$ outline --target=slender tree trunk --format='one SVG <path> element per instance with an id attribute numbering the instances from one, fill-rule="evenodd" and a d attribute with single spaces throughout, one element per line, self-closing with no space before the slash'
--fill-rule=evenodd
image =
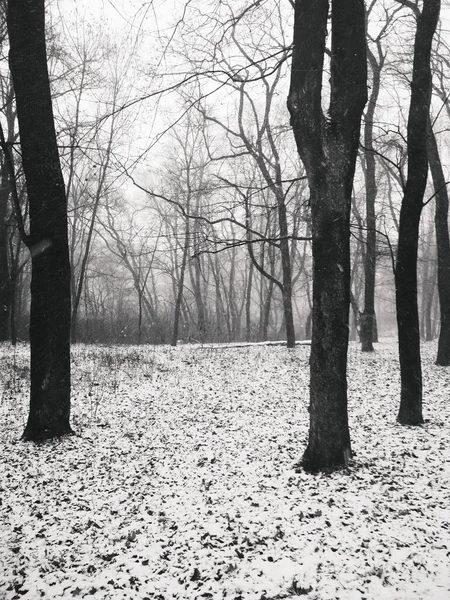
<path id="1" fill-rule="evenodd" d="M 436 284 L 436 270 L 432 264 L 431 271 L 423 290 L 424 301 L 423 308 L 424 334 L 424 340 L 428 342 L 433 340 L 433 330 L 432 315 Z"/>
<path id="2" fill-rule="evenodd" d="M 446 182 L 435 136 L 430 121 L 428 127 L 427 149 L 430 169 L 432 176 L 435 195 L 435 223 L 437 254 L 437 275 L 440 312 L 440 329 L 436 364 L 442 366 L 450 366 L 450 247 L 448 223 L 448 216 L 449 202 Z"/>
<path id="3" fill-rule="evenodd" d="M 138 330 L 137 341 L 138 345 L 140 345 L 142 341 L 142 334 L 143 308 L 142 297 L 143 291 L 138 292 Z"/>
<path id="4" fill-rule="evenodd" d="M 322 111 L 322 82 L 329 4 L 328 0 L 315 0 L 314 4 L 306 0 L 295 0 L 294 42 L 291 79 L 288 106 L 297 147 L 307 172 L 311 196 L 313 269 L 313 314 L 310 371 L 310 420 L 309 441 L 301 463 L 307 471 L 332 469 L 346 465 L 351 455 L 351 448 L 347 410 L 347 385 L 346 376 L 350 295 L 350 214 L 352 187 L 359 140 L 361 117 L 367 97 L 367 78 L 364 0 L 333 0 L 331 4 L 331 73 L 330 108 L 326 119 Z"/>
<path id="5" fill-rule="evenodd" d="M 432 340 L 432 312 L 434 293 L 436 285 L 436 275 L 435 260 L 433 244 L 433 229 L 430 222 L 425 224 L 422 236 L 423 237 L 422 250 L 420 258 L 420 262 L 422 266 L 421 273 L 421 310 L 420 327 L 421 339 L 428 341 Z"/>
<path id="6" fill-rule="evenodd" d="M 0 178 L 0 341 L 6 341 L 11 339 L 12 297 L 12 289 L 13 283 L 11 275 L 11 264 L 14 258 L 9 254 L 10 246 L 9 239 L 8 204 L 11 193 L 11 177 L 13 176 L 14 166 L 12 155 L 9 149 L 14 141 L 15 131 L 15 115 L 13 107 L 14 92 L 11 82 L 9 87 L 3 96 L 4 108 L 7 124 L 7 140 L 5 140 L 3 130 L 1 132 L 1 140 L 4 154 L 1 167 Z M 10 160 L 9 166 L 8 159 Z"/>
<path id="7" fill-rule="evenodd" d="M 284 322 L 286 333 L 286 342 L 288 348 L 295 348 L 295 332 L 292 299 L 292 276 L 291 259 L 288 235 L 289 233 L 287 220 L 286 207 L 284 195 L 281 191 L 276 194 L 277 198 L 279 227 L 281 240 L 280 241 L 280 246 L 282 270 L 282 293 Z"/>
<path id="8" fill-rule="evenodd" d="M 251 303 L 252 295 L 253 275 L 254 265 L 250 259 L 248 269 L 248 278 L 246 291 L 245 308 L 246 330 L 245 341 L 250 343 L 251 339 Z"/>
<path id="9" fill-rule="evenodd" d="M 423 423 L 422 408 L 422 384 L 419 319 L 417 299 L 417 268 L 419 228 L 428 171 L 427 139 L 432 83 L 430 60 L 432 43 L 440 12 L 440 0 L 424 0 L 422 13 L 417 15 L 417 27 L 415 41 L 410 105 L 407 134 L 408 172 L 400 214 L 397 260 L 395 274 L 396 297 L 401 383 L 401 396 L 398 420 L 401 424 L 416 425 Z"/>
<path id="10" fill-rule="evenodd" d="M 71 321 L 72 343 L 77 343 L 77 338 L 78 312 L 80 304 L 83 287 L 85 282 L 88 263 L 93 236 L 96 216 L 100 198 L 100 193 L 98 193 L 94 204 L 88 234 L 81 265 L 80 273 L 76 288 L 74 291 L 72 306 Z"/>
<path id="11" fill-rule="evenodd" d="M 11 302 L 11 281 L 8 256 L 8 232 L 7 209 L 9 194 L 9 178 L 5 158 L 4 160 L 0 176 L 0 341 L 6 341 L 10 339 L 10 324 Z"/>
<path id="12" fill-rule="evenodd" d="M 268 334 L 272 302 L 274 289 L 274 283 L 270 280 L 267 285 L 266 293 L 263 300 L 260 326 L 260 330 L 259 341 L 268 341 Z"/>
<path id="13" fill-rule="evenodd" d="M 10 276 L 11 286 L 10 290 L 11 298 L 10 321 L 10 332 L 12 345 L 16 345 L 17 341 L 17 331 L 18 309 L 21 305 L 21 295 L 22 287 L 21 280 L 23 280 L 22 273 L 24 271 L 19 269 L 19 261 L 21 249 L 21 241 L 19 235 L 18 237 L 16 246 L 14 245 L 13 238 L 14 234 L 11 232 L 9 242 L 9 255 L 11 260 L 10 271 Z"/>
<path id="14" fill-rule="evenodd" d="M 190 240 L 189 223 L 186 218 L 184 243 L 182 259 L 180 267 L 179 279 L 177 283 L 177 294 L 175 302 L 174 320 L 171 343 L 171 346 L 176 347 L 179 335 L 179 328 L 184 290 L 184 282 L 187 263 Z"/>
<path id="15" fill-rule="evenodd" d="M 210 257 L 210 263 L 215 285 L 215 307 L 216 329 L 218 341 L 230 341 L 229 323 L 225 318 L 226 312 L 222 295 L 221 268 L 218 254 L 216 254 L 213 261 Z M 227 329 L 228 337 L 225 332 L 225 328 Z"/>
<path id="16" fill-rule="evenodd" d="M 195 300 L 197 309 L 197 335 L 201 343 L 205 342 L 206 326 L 206 311 L 202 292 L 201 279 L 202 276 L 201 271 L 200 257 L 197 256 L 194 260 L 191 273 Z"/>
<path id="17" fill-rule="evenodd" d="M 375 204 L 377 195 L 376 174 L 376 165 L 373 144 L 373 134 L 374 116 L 379 94 L 381 67 L 368 47 L 368 55 L 372 73 L 372 84 L 370 96 L 364 121 L 364 153 L 365 167 L 364 171 L 366 195 L 366 224 L 367 228 L 364 273 L 364 309 L 360 316 L 360 328 L 361 348 L 362 352 L 373 352 L 373 334 L 376 326 L 375 311 L 376 252 L 376 223 Z"/>
<path id="18" fill-rule="evenodd" d="M 286 332 L 286 340 L 287 348 L 295 348 L 295 331 L 293 310 L 292 297 L 292 283 L 289 245 L 283 241 L 280 245 L 281 246 L 283 278 L 282 298 L 283 302 L 283 308 L 284 324 Z"/>
<path id="19" fill-rule="evenodd" d="M 351 285 L 350 287 L 350 303 L 351 311 L 350 311 L 353 315 L 353 327 L 349 327 L 349 333 L 350 341 L 355 341 L 358 339 L 361 342 L 360 335 L 361 319 L 362 315 L 359 309 L 358 303 L 354 295 L 351 290 Z"/>
<path id="20" fill-rule="evenodd" d="M 31 377 L 30 410 L 24 436 L 28 440 L 40 440 L 71 433 L 70 420 L 70 269 L 68 248 L 66 195 L 58 153 L 48 75 L 45 38 L 45 13 L 44 0 L 8 0 L 7 22 L 10 45 L 9 63 L 15 90 L 23 166 L 28 191 L 30 218 L 30 231 L 28 242 L 32 260 L 31 305 L 30 320 Z"/>

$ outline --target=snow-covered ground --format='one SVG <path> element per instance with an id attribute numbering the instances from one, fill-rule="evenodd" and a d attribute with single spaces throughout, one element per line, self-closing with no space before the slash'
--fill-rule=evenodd
<path id="1" fill-rule="evenodd" d="M 164 347 L 78 347 L 74 348 L 73 387 L 73 425 L 79 436 L 37 445 L 19 441 L 27 414 L 27 348 L 0 347 L 0 599 L 22 598 L 167 599 L 274 599 L 303 597 L 316 600 L 341 599 L 450 599 L 450 370 L 434 366 L 435 345 L 423 346 L 425 426 L 416 429 L 396 425 L 399 382 L 396 344 L 380 343 L 374 355 L 362 355 L 356 345 L 351 346 L 349 370 L 349 407 L 354 459 L 348 471 L 314 476 L 293 469 L 306 444 L 308 425 L 308 346 L 217 348 L 185 345 L 175 349 Z"/>

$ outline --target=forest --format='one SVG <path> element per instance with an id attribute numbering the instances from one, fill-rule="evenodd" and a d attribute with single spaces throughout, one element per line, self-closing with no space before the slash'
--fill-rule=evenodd
<path id="1" fill-rule="evenodd" d="M 450 473 L 447 456 L 450 347 L 450 252 L 447 193 L 450 43 L 447 29 L 448 5 L 440 0 L 237 0 L 86 1 L 3 0 L 0 4 L 0 94 L 0 335 L 2 451 L 0 485 L 6 510 L 0 521 L 6 549 L 0 553 L 0 598 L 38 597 L 279 599 L 284 598 L 445 598 L 450 592 L 447 564 Z"/>
<path id="2" fill-rule="evenodd" d="M 161 32 L 150 5 L 121 7 L 119 13 L 106 3 L 102 10 L 79 2 L 75 8 L 67 1 L 49 3 L 47 25 L 49 70 L 58 147 L 67 192 L 71 273 L 72 341 L 92 343 L 141 343 L 262 341 L 286 339 L 282 294 L 291 295 L 295 339 L 311 339 L 312 283 L 311 214 L 306 173 L 298 157 L 286 104 L 288 94 L 293 12 L 289 2 L 266 2 L 245 6 L 205 3 L 205 17 L 191 4 L 189 19 L 164 7 Z M 364 114 L 351 203 L 351 294 L 350 339 L 358 339 L 366 314 L 376 313 L 379 335 L 393 335 L 396 331 L 394 277 L 401 201 L 407 178 L 407 111 L 415 29 L 414 11 L 396 2 L 375 2 L 367 4 L 367 43 L 369 99 Z M 21 240 L 8 183 L 8 168 L 3 158 L 1 217 L 1 340 L 28 340 L 30 263 L 26 246 Z M 437 339 L 440 327 L 436 251 L 434 179 L 429 178 L 419 240 L 418 285 L 421 338 L 427 340 Z M 432 54 L 433 86 L 431 117 L 439 164 L 445 181 L 448 111 L 447 92 L 448 41 L 439 24 Z M 14 148 L 17 196 L 26 229 L 28 215 L 27 196 L 17 143 L 18 125 L 9 70 L 3 69 L 1 76 L 3 138 Z M 7 65 L 9 47 L 4 16 L 1 35 L 3 64 Z M 284 245 L 291 268 L 290 282 L 285 281 L 282 262 Z M 324 67 L 324 87 L 329 85 L 328 65 Z"/>

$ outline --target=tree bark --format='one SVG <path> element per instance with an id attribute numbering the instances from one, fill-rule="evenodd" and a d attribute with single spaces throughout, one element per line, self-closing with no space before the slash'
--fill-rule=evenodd
<path id="1" fill-rule="evenodd" d="M 361 117 L 367 97 L 367 77 L 364 0 L 333 0 L 331 4 L 331 83 L 329 112 L 326 118 L 322 110 L 322 84 L 329 4 L 328 0 L 316 0 L 313 5 L 306 0 L 295 0 L 294 46 L 288 106 L 297 147 L 307 173 L 311 195 L 313 270 L 313 317 L 310 368 L 310 425 L 308 445 L 301 462 L 307 471 L 327 470 L 345 466 L 351 456 L 351 448 L 347 409 L 347 384 L 346 377 L 350 291 L 350 214 L 352 186 L 359 140 Z"/>
<path id="2" fill-rule="evenodd" d="M 22 156 L 29 201 L 30 230 L 28 241 L 32 262 L 30 325 L 31 372 L 30 410 L 23 438 L 37 441 L 73 432 L 70 426 L 70 271 L 67 228 L 67 204 L 56 139 L 46 56 L 44 0 L 10 0 L 8 4 L 7 21 L 10 45 L 9 63 L 15 90 Z"/>
<path id="3" fill-rule="evenodd" d="M 423 423 L 422 408 L 422 381 L 420 347 L 420 336 L 417 294 L 417 268 L 419 227 L 428 172 L 427 143 L 428 121 L 432 87 L 432 77 L 430 63 L 432 42 L 440 12 L 440 0 L 424 0 L 422 13 L 417 15 L 417 27 L 415 39 L 411 96 L 407 132 L 408 172 L 400 214 L 397 260 L 395 274 L 396 298 L 401 385 L 401 396 L 399 413 L 397 419 L 401 424 L 416 425 Z"/>
<path id="4" fill-rule="evenodd" d="M 245 292 L 245 316 L 246 328 L 245 341 L 250 343 L 251 339 L 251 313 L 252 297 L 253 275 L 254 266 L 252 261 L 249 259 L 248 270 L 248 277 L 247 286 Z"/>
<path id="5" fill-rule="evenodd" d="M 177 283 L 174 314 L 174 319 L 171 342 L 171 346 L 175 347 L 177 344 L 179 336 L 179 328 L 184 290 L 184 283 L 190 243 L 190 231 L 189 220 L 186 218 L 184 242 L 181 266 L 180 267 L 179 278 Z M 188 205 L 188 211 L 189 209 L 189 203 Z"/>
<path id="6" fill-rule="evenodd" d="M 14 166 L 12 155 L 10 149 L 14 141 L 15 131 L 15 114 L 13 105 L 14 91 L 11 82 L 3 96 L 4 110 L 7 123 L 7 138 L 5 141 L 3 130 L 1 132 L 1 143 L 3 151 L 3 158 L 0 173 L 0 341 L 6 341 L 11 339 L 11 327 L 13 298 L 12 294 L 13 290 L 13 284 L 11 270 L 11 264 L 13 260 L 9 252 L 9 245 L 8 203 L 11 193 L 11 179 Z"/>
<path id="7" fill-rule="evenodd" d="M 446 182 L 436 140 L 430 120 L 429 119 L 427 144 L 428 158 L 435 194 L 435 224 L 437 255 L 437 275 L 440 312 L 440 329 L 436 364 L 442 366 L 450 366 L 450 245 L 448 225 L 448 216 L 449 202 Z"/>
<path id="8" fill-rule="evenodd" d="M 372 72 L 372 84 L 370 96 L 364 120 L 364 146 L 366 203 L 366 225 L 367 229 L 364 274 L 364 309 L 360 317 L 360 328 L 361 348 L 362 352 L 373 352 L 373 334 L 376 326 L 375 309 L 376 254 L 376 224 L 375 203 L 377 195 L 376 172 L 376 165 L 373 144 L 373 131 L 374 117 L 380 89 L 381 70 L 382 66 L 381 52 L 379 49 L 380 64 L 368 47 L 367 51 Z"/>
<path id="9" fill-rule="evenodd" d="M 295 348 L 295 331 L 292 298 L 292 285 L 291 264 L 289 244 L 288 239 L 282 239 L 280 244 L 283 280 L 282 294 L 284 323 L 286 334 L 286 342 L 287 348 Z M 285 214 L 286 210 L 284 203 L 282 210 Z"/>
<path id="10" fill-rule="evenodd" d="M 4 159 L 0 174 L 0 341 L 6 341 L 10 339 L 11 290 L 11 280 L 8 256 L 8 233 L 7 210 L 9 195 L 9 177 L 6 164 Z"/>
<path id="11" fill-rule="evenodd" d="M 434 263 L 431 266 L 431 272 L 429 272 L 427 279 L 424 283 L 422 293 L 422 299 L 423 303 L 422 310 L 423 331 L 422 338 L 427 342 L 431 342 L 434 338 L 433 315 L 432 317 L 437 276 L 436 269 Z"/>

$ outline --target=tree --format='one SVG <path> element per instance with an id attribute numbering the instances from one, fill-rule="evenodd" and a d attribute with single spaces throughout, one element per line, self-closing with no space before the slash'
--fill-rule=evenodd
<path id="1" fill-rule="evenodd" d="M 448 222 L 449 201 L 446 182 L 436 139 L 432 126 L 431 120 L 429 120 L 427 146 L 429 164 L 433 182 L 435 197 L 435 223 L 437 258 L 437 268 L 438 290 L 440 310 L 440 329 L 436 364 L 442 366 L 450 366 L 450 246 Z"/>
<path id="2" fill-rule="evenodd" d="M 0 170 L 0 341 L 5 341 L 10 339 L 10 323 L 11 301 L 11 278 L 9 262 L 8 239 L 8 208 L 10 193 L 10 177 L 5 150 L 5 146 L 7 143 L 11 146 L 12 140 L 11 131 L 8 132 L 8 142 L 4 138 L 3 129 L 1 132 L 1 145 L 3 149 L 3 155 Z"/>
<path id="3" fill-rule="evenodd" d="M 154 285 L 150 289 L 150 283 L 154 284 L 153 273 L 156 254 L 161 233 L 162 224 L 160 224 L 158 233 L 147 228 L 143 224 L 145 217 L 138 210 L 133 214 L 128 214 L 125 202 L 120 198 L 108 199 L 105 208 L 106 219 L 99 219 L 99 233 L 111 255 L 116 256 L 131 277 L 138 301 L 137 330 L 136 340 L 138 344 L 142 343 L 144 323 L 148 332 L 149 328 L 158 329 L 158 309 L 157 296 Z M 152 237 L 156 237 L 152 246 L 151 243 Z"/>
<path id="4" fill-rule="evenodd" d="M 370 352 L 374 350 L 373 343 L 376 332 L 375 297 L 376 267 L 376 219 L 375 204 L 377 196 L 376 161 L 373 142 L 374 132 L 374 120 L 381 84 L 381 74 L 386 58 L 386 53 L 382 47 L 381 41 L 386 34 L 393 15 L 386 14 L 385 22 L 375 37 L 371 37 L 367 32 L 367 37 L 375 46 L 374 52 L 368 42 L 367 47 L 367 53 L 371 74 L 371 89 L 366 111 L 364 115 L 364 159 L 363 168 L 365 181 L 366 201 L 366 246 L 364 258 L 364 308 L 360 318 L 361 327 L 360 332 L 362 351 Z M 376 0 L 372 0 L 367 12 L 367 19 L 375 6 Z"/>
<path id="5" fill-rule="evenodd" d="M 417 268 L 419 228 L 428 173 L 427 141 L 429 128 L 429 115 L 432 87 L 432 76 L 430 64 L 432 43 L 440 12 L 440 0 L 424 0 L 422 12 L 416 12 L 417 24 L 414 46 L 414 53 L 410 105 L 407 129 L 407 154 L 408 158 L 407 177 L 400 213 L 397 258 L 395 274 L 396 299 L 401 385 L 400 409 L 397 419 L 401 424 L 416 425 L 423 423 L 422 408 L 422 381 L 420 347 L 420 336 L 417 291 Z"/>
<path id="6" fill-rule="evenodd" d="M 434 242 L 433 227 L 431 216 L 431 211 L 426 211 L 430 214 L 424 213 L 421 220 L 421 236 L 418 260 L 418 302 L 420 299 L 420 327 L 421 339 L 428 342 L 435 338 L 435 328 L 433 315 L 433 311 L 435 303 L 437 276 L 436 246 Z"/>
<path id="7" fill-rule="evenodd" d="M 293 292 L 292 259 L 294 242 L 289 204 L 292 200 L 291 187 L 285 180 L 289 156 L 289 143 L 285 136 L 289 129 L 279 118 L 280 112 L 278 96 L 279 83 L 285 75 L 284 64 L 288 55 L 288 44 L 285 40 L 285 13 L 281 2 L 269 7 L 255 3 L 237 14 L 234 5 L 225 3 L 221 6 L 225 27 L 220 40 L 212 38 L 204 42 L 198 59 L 199 49 L 193 41 L 189 42 L 190 51 L 183 50 L 199 73 L 204 70 L 205 59 L 210 61 L 214 67 L 204 72 L 208 81 L 206 86 L 199 86 L 203 98 L 210 95 L 204 92 L 213 84 L 230 91 L 229 106 L 214 109 L 213 103 L 198 102 L 198 108 L 213 129 L 224 134 L 229 149 L 225 152 L 223 143 L 211 157 L 213 161 L 220 161 L 222 176 L 227 163 L 241 166 L 248 159 L 257 168 L 274 205 L 268 212 L 267 220 L 276 214 L 276 247 L 280 260 L 280 277 L 268 284 L 270 290 L 275 283 L 281 294 L 287 345 L 290 349 L 295 346 L 295 331 L 293 305 Z M 251 259 L 254 266 L 263 276 L 267 271 L 258 268 L 256 256 L 252 255 Z M 298 165 L 294 165 L 294 174 L 298 173 Z M 252 200 L 260 200 L 255 194 Z M 245 187 L 236 181 L 239 188 Z"/>
<path id="8" fill-rule="evenodd" d="M 10 78 L 2 73 L 0 77 L 0 95 L 7 127 L 6 140 L 2 127 L 0 144 L 3 151 L 0 164 L 0 341 L 10 340 L 10 328 L 12 297 L 12 285 L 8 243 L 9 233 L 9 223 L 10 171 L 7 158 L 5 144 L 9 144 L 9 148 L 14 141 L 15 131 L 15 116 L 13 106 L 13 92 Z M 2 57 L 6 39 L 6 17 L 3 5 L 0 9 L 0 47 Z"/>
<path id="9" fill-rule="evenodd" d="M 295 0 L 294 42 L 288 106 L 297 147 L 308 176 L 311 197 L 313 270 L 313 314 L 310 368 L 310 424 L 308 445 L 302 460 L 303 466 L 308 472 L 345 466 L 352 454 L 348 423 L 346 367 L 347 363 L 350 286 L 350 225 L 349 220 L 353 179 L 359 142 L 361 118 L 367 98 L 367 75 L 364 1 L 360 0 L 333 0 L 331 4 L 331 27 L 330 90 L 329 113 L 325 116 L 322 109 L 322 86 L 329 6 L 328 0 L 315 0 L 314 5 L 306 0 Z"/>
<path id="10" fill-rule="evenodd" d="M 32 264 L 30 328 L 31 369 L 30 411 L 27 424 L 23 435 L 24 439 L 36 441 L 71 433 L 70 420 L 70 324 L 71 312 L 70 289 L 70 271 L 68 247 L 66 193 L 58 154 L 47 63 L 45 27 L 45 0 L 8 0 L 7 23 L 10 46 L 9 64 L 15 91 L 23 166 L 29 202 L 29 233 L 25 239 L 30 252 Z"/>
<path id="11" fill-rule="evenodd" d="M 439 28 L 436 35 L 437 41 L 437 47 L 433 57 L 432 67 L 434 79 L 433 84 L 433 90 L 442 103 L 441 108 L 433 121 L 430 117 L 427 146 L 429 165 L 433 182 L 435 201 L 435 225 L 437 260 L 437 282 L 439 303 L 440 321 L 439 337 L 436 364 L 440 366 L 450 366 L 450 246 L 448 220 L 448 213 L 449 203 L 447 187 L 444 171 L 436 136 L 434 132 L 435 124 L 441 110 L 445 107 L 447 118 L 450 118 L 450 108 L 448 102 L 448 72 L 450 64 L 449 53 L 449 48 L 445 41 L 445 37 Z"/>

